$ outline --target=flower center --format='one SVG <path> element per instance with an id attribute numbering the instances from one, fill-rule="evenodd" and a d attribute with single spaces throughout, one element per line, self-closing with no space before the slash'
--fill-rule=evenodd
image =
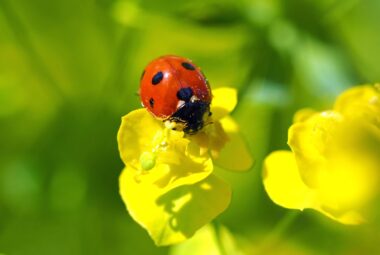
<path id="1" fill-rule="evenodd" d="M 170 137 L 170 133 L 173 128 L 175 128 L 176 124 L 175 122 L 167 121 L 165 123 L 165 127 L 163 131 L 164 132 L 159 132 L 154 140 L 153 146 L 151 151 L 146 151 L 141 154 L 139 160 L 142 171 L 146 171 L 150 170 L 155 167 L 157 160 L 158 154 L 161 152 L 166 151 L 168 146 Z"/>

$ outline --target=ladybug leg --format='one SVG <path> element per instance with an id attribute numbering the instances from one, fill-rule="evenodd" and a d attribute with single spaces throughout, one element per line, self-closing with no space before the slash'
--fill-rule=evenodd
<path id="1" fill-rule="evenodd" d="M 183 120 L 177 117 L 173 117 L 173 116 L 169 118 L 169 119 L 165 121 L 165 127 L 169 128 L 173 130 L 177 130 L 181 131 L 185 129 L 187 125 L 187 123 Z M 166 125 L 166 122 L 175 123 L 175 125 L 171 127 Z"/>

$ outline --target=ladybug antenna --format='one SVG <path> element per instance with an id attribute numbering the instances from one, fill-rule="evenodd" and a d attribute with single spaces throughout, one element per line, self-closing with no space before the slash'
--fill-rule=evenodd
<path id="1" fill-rule="evenodd" d="M 207 121 L 204 123 L 204 127 L 210 125 L 214 123 L 213 121 Z"/>

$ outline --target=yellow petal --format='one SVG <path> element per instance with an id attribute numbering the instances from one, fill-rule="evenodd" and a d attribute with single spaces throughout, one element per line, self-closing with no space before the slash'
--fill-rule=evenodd
<path id="1" fill-rule="evenodd" d="M 309 108 L 305 108 L 296 112 L 293 119 L 293 123 L 302 122 L 306 121 L 308 119 L 312 116 L 317 113 L 315 110 Z"/>
<path id="2" fill-rule="evenodd" d="M 199 132 L 195 135 L 191 137 L 191 140 L 201 148 L 203 154 L 206 153 L 211 153 L 211 155 L 218 155 L 220 151 L 229 141 L 228 135 L 227 135 L 220 122 L 221 121 L 216 121 L 206 126 Z"/>
<path id="3" fill-rule="evenodd" d="M 334 110 L 317 113 L 309 110 L 302 110 L 296 114 L 293 124 L 289 130 L 288 142 L 294 154 L 290 154 L 293 162 L 291 169 L 297 169 L 299 181 L 307 189 L 299 193 L 304 195 L 311 192 L 313 197 L 310 205 L 304 207 L 314 209 L 335 220 L 345 224 L 361 224 L 369 213 L 369 206 L 378 193 L 379 181 L 379 169 L 380 133 L 379 126 L 380 108 L 378 88 L 370 86 L 363 86 L 350 89 L 342 94 L 336 102 Z M 273 189 L 269 193 L 272 199 L 280 204 L 287 202 L 280 190 L 287 190 L 280 187 L 276 194 Z M 277 174 L 278 183 L 275 185 L 280 186 L 281 179 L 285 179 L 288 172 L 272 172 Z M 265 164 L 266 170 L 270 168 L 271 156 L 269 156 Z M 284 165 L 279 156 L 271 161 Z M 273 163 L 273 167 L 281 168 Z"/>
<path id="4" fill-rule="evenodd" d="M 188 185 L 196 183 L 204 179 L 210 175 L 213 170 L 213 166 L 212 159 L 207 155 L 200 155 L 198 146 L 198 152 L 186 150 L 185 148 L 178 147 L 177 149 L 164 153 L 160 156 L 161 158 L 165 157 L 162 165 L 166 168 L 162 171 L 158 171 L 153 183 L 158 187 L 168 190 L 175 188 L 182 185 Z M 154 170 L 149 172 L 154 173 Z"/>
<path id="5" fill-rule="evenodd" d="M 353 210 L 351 211 L 346 211 L 340 214 L 332 213 L 327 210 L 322 208 L 318 208 L 317 210 L 326 216 L 334 220 L 343 224 L 350 225 L 356 225 L 361 224 L 365 222 L 365 220 L 362 215 L 358 212 Z"/>
<path id="6" fill-rule="evenodd" d="M 263 181 L 266 192 L 273 202 L 283 207 L 291 209 L 297 209 L 304 210 L 302 209 L 313 207 L 315 202 L 315 195 L 311 189 L 304 184 L 300 176 L 293 153 L 289 151 L 275 151 L 265 158 L 264 164 Z"/>
<path id="7" fill-rule="evenodd" d="M 118 135 L 118 142 L 120 154 L 125 165 L 135 170 L 135 179 L 146 184 L 153 185 L 166 191 L 177 187 L 183 185 L 196 183 L 210 175 L 213 169 L 212 160 L 208 155 L 200 155 L 198 146 L 198 153 L 194 150 L 188 150 L 189 139 L 183 138 L 183 132 L 173 131 L 165 128 L 162 122 L 155 119 L 144 109 L 134 111 L 123 117 L 121 126 Z"/>
<path id="8" fill-rule="evenodd" d="M 133 169 L 125 168 L 122 173 L 119 180 L 121 196 L 132 218 L 148 231 L 149 234 L 158 246 L 175 244 L 185 240 L 190 237 L 200 228 L 209 222 L 226 209 L 230 201 L 231 193 L 229 186 L 214 175 L 212 175 L 200 182 L 190 185 L 180 186 L 165 193 L 154 185 L 143 182 L 136 182 Z"/>
<path id="9" fill-rule="evenodd" d="M 310 189 L 302 180 L 293 153 L 289 151 L 275 151 L 265 158 L 264 164 L 263 181 L 266 192 L 273 202 L 283 207 L 290 209 L 299 209 L 301 210 L 310 208 L 316 210 L 334 220 L 344 224 L 359 224 L 364 222 L 363 216 L 359 212 L 354 210 L 336 211 L 325 204 L 326 202 L 323 196 L 316 190 Z"/>
<path id="10" fill-rule="evenodd" d="M 339 134 L 342 129 L 341 126 L 343 126 L 342 119 L 343 118 L 339 113 L 332 111 L 327 111 L 313 115 L 303 122 L 297 122 L 290 127 L 288 134 L 288 143 L 295 155 L 296 160 L 298 167 L 303 170 L 299 172 L 304 182 L 311 187 L 316 187 L 320 184 L 318 179 L 321 170 L 326 169 L 326 156 L 330 154 L 330 152 L 336 149 L 336 139 L 344 134 Z"/>
<path id="11" fill-rule="evenodd" d="M 363 214 L 368 215 L 368 211 L 366 207 L 372 202 L 377 193 L 379 184 L 378 161 L 372 159 L 370 155 L 365 155 L 358 153 L 349 153 L 344 151 L 334 153 L 334 156 L 328 159 L 328 169 L 325 171 L 321 171 L 320 180 L 320 185 L 317 191 L 321 207 L 325 211 L 337 218 L 345 218 L 346 225 L 349 218 L 353 217 L 342 216 L 355 211 L 356 215 Z M 347 224 L 354 224 L 364 220 L 358 220 L 362 217 L 361 215 L 351 222 Z"/>
<path id="12" fill-rule="evenodd" d="M 151 152 L 157 141 L 163 133 L 163 126 L 162 122 L 155 119 L 144 109 L 139 109 L 131 112 L 126 115 L 122 118 L 122 122 L 118 132 L 117 138 L 120 155 L 124 163 L 131 165 L 138 170 L 140 168 L 139 164 L 140 164 L 139 160 L 141 155 L 145 152 Z"/>
<path id="13" fill-rule="evenodd" d="M 228 116 L 220 120 L 222 126 L 227 135 L 228 140 L 225 144 L 221 149 L 216 158 L 214 156 L 214 162 L 219 166 L 228 170 L 241 171 L 249 170 L 253 166 L 254 161 L 248 149 L 247 143 L 243 139 L 239 133 L 239 129 L 237 124 L 232 118 Z"/>
<path id="14" fill-rule="evenodd" d="M 380 84 L 376 84 L 375 86 L 370 85 L 360 86 L 354 87 L 346 91 L 339 96 L 336 101 L 333 109 L 345 115 L 348 118 L 357 120 L 358 121 L 370 122 L 380 128 Z"/>
<path id="15" fill-rule="evenodd" d="M 212 119 L 212 120 L 216 121 L 222 118 L 232 112 L 235 107 L 237 103 L 237 90 L 232 88 L 218 88 L 213 90 L 213 97 L 211 105 Z"/>

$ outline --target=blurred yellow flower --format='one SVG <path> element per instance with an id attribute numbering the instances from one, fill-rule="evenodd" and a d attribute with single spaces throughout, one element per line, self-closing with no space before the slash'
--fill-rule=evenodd
<path id="1" fill-rule="evenodd" d="M 211 107 L 212 116 L 210 123 L 195 135 L 187 135 L 182 131 L 173 130 L 174 123 L 160 121 L 155 119 L 144 109 L 135 110 L 124 116 L 118 134 L 118 144 L 120 155 L 125 165 L 124 169 L 120 177 L 120 194 L 130 214 L 134 220 L 147 230 L 157 245 L 169 245 L 180 242 L 190 237 L 201 227 L 209 222 L 227 208 L 230 201 L 231 193 L 229 186 L 212 173 L 214 163 L 226 168 L 234 170 L 246 170 L 250 168 L 253 162 L 251 157 L 242 139 L 238 133 L 238 126 L 228 114 L 233 110 L 237 102 L 237 92 L 233 89 L 221 88 L 213 90 L 213 99 Z"/>
<path id="2" fill-rule="evenodd" d="M 291 209 L 299 209 L 312 208 L 335 220 L 345 224 L 358 224 L 363 222 L 369 217 L 371 202 L 379 193 L 380 175 L 380 90 L 379 85 L 372 86 L 367 85 L 352 88 L 344 92 L 338 97 L 332 110 L 321 112 L 305 109 L 296 113 L 293 125 L 289 128 L 288 141 L 291 151 L 275 151 L 266 158 L 264 164 L 263 180 L 265 188 L 269 196 L 276 204 Z"/>

